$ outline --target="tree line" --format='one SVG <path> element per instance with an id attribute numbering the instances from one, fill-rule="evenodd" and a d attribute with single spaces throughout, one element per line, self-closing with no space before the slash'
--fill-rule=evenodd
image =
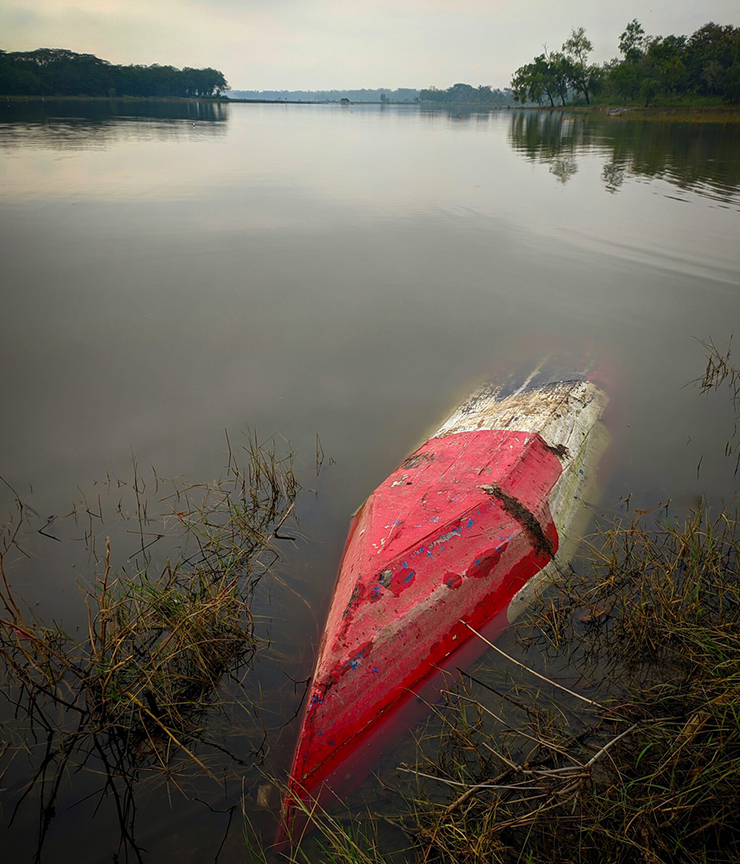
<path id="1" fill-rule="evenodd" d="M 212 68 L 195 69 L 186 67 L 181 69 L 166 65 L 116 65 L 90 54 L 82 54 L 64 49 L 39 49 L 29 52 L 7 52 L 0 50 L 0 94 L 7 95 L 176 97 L 209 97 L 219 95 L 229 87 L 222 72 Z"/>
<path id="2" fill-rule="evenodd" d="M 590 103 L 596 98 L 637 101 L 648 106 L 659 97 L 717 97 L 730 104 L 740 104 L 740 27 L 708 23 L 689 36 L 649 36 L 636 18 L 626 26 L 618 41 L 620 56 L 601 65 L 588 63 L 593 47 L 583 28 L 574 29 L 559 51 L 545 51 L 515 71 L 512 81 L 513 96 L 518 102 L 556 105 L 558 101 L 563 105 L 570 101 Z"/>
<path id="3" fill-rule="evenodd" d="M 480 85 L 476 87 L 463 83 L 458 83 L 447 89 L 439 89 L 433 86 L 420 92 L 420 101 L 435 103 L 462 103 L 510 106 L 513 100 L 513 92 L 507 88 L 503 90 L 493 88 L 489 85 Z"/>

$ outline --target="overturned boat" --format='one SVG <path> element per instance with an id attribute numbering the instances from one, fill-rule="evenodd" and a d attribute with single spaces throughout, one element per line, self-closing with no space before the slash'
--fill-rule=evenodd
<path id="1" fill-rule="evenodd" d="M 590 498 L 595 469 L 608 440 L 601 419 L 607 400 L 602 389 L 583 375 L 554 378 L 536 371 L 521 384 L 487 385 L 473 394 L 377 488 L 353 516 L 303 717 L 289 781 L 288 812 L 299 798 L 316 797 L 331 775 L 342 772 L 353 756 L 403 705 L 438 670 L 464 654 L 473 632 L 493 622 L 511 622 L 541 585 L 567 563 L 591 513 L 583 503 Z"/>

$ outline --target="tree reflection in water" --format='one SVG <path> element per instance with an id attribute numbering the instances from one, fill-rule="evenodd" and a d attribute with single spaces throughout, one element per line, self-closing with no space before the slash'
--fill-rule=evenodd
<path id="1" fill-rule="evenodd" d="M 226 136 L 228 127 L 228 105 L 213 100 L 155 100 L 118 99 L 62 100 L 49 99 L 45 100 L 0 102 L 0 148 L 8 149 L 36 147 L 75 151 L 106 148 L 124 136 L 140 141 L 178 139 L 199 139 Z"/>
<path id="2" fill-rule="evenodd" d="M 523 110 L 512 114 L 509 135 L 511 147 L 532 162 L 549 164 L 551 173 L 564 184 L 576 173 L 579 159 L 588 154 L 598 153 L 606 157 L 601 174 L 607 192 L 617 193 L 627 178 L 635 177 L 661 178 L 682 189 L 728 203 L 737 203 L 740 180 L 740 126 L 728 123 L 668 121 L 582 116 L 559 111 L 548 112 Z"/>

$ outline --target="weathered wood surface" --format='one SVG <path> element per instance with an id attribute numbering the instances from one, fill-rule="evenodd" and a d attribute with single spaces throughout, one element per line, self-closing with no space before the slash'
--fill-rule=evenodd
<path id="1" fill-rule="evenodd" d="M 577 379 L 558 381 L 529 389 L 526 383 L 509 395 L 502 395 L 501 385 L 487 385 L 474 392 L 440 427 L 434 435 L 442 435 L 484 428 L 513 428 L 536 432 L 554 449 L 561 452 L 562 473 L 550 495 L 550 507 L 560 540 L 558 552 L 553 560 L 525 585 L 511 601 L 508 611 L 509 620 L 513 621 L 550 579 L 556 579 L 569 562 L 591 518 L 588 504 L 598 499 L 597 466 L 609 440 L 608 434 L 600 419 L 608 401 L 604 392 L 590 381 Z"/>

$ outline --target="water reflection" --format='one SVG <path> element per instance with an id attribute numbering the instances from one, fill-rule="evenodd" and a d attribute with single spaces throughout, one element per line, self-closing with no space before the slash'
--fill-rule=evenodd
<path id="1" fill-rule="evenodd" d="M 684 191 L 690 191 L 728 204 L 739 202 L 740 168 L 740 127 L 734 124 L 690 123 L 587 117 L 560 112 L 539 112 L 521 111 L 512 113 L 509 140 L 512 148 L 533 162 L 547 164 L 559 182 L 566 183 L 577 173 L 579 160 L 594 152 L 605 158 L 601 174 L 605 189 L 612 194 L 618 192 L 626 180 L 633 178 L 659 178 L 668 181 Z"/>
<path id="2" fill-rule="evenodd" d="M 105 147 L 124 137 L 142 141 L 176 137 L 197 138 L 225 135 L 229 108 L 222 103 L 209 101 L 159 101 L 110 99 L 106 100 L 79 100 L 69 99 L 20 102 L 0 101 L 0 149 L 39 147 L 60 150 L 78 150 Z"/>

